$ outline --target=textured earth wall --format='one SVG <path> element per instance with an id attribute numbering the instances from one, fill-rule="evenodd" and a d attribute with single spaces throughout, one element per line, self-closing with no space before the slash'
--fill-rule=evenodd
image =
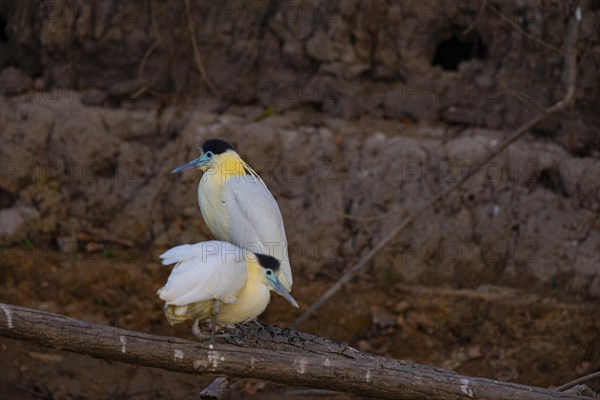
<path id="1" fill-rule="evenodd" d="M 338 1 L 291 2 L 192 1 L 189 14 L 183 1 L 120 2 L 122 1 L 3 1 L 0 6 L 1 162 L 0 192 L 1 244 L 29 243 L 63 250 L 92 249 L 96 241 L 139 246 L 163 246 L 209 238 L 196 205 L 197 173 L 171 176 L 169 170 L 199 154 L 195 148 L 206 138 L 221 137 L 231 141 L 260 172 L 280 202 L 290 239 L 292 263 L 304 274 L 340 276 L 338 272 L 381 239 L 410 211 L 452 182 L 486 152 L 495 148 L 516 126 L 563 95 L 562 47 L 570 5 L 562 2 L 486 2 Z M 473 287 L 499 284 L 594 298 L 600 297 L 600 127 L 598 7 L 595 2 L 585 2 L 580 40 L 577 100 L 574 108 L 544 122 L 478 174 L 462 189 L 422 218 L 376 258 L 373 280 Z M 202 83 L 186 17 L 193 21 L 200 57 L 210 84 Z"/>
<path id="2" fill-rule="evenodd" d="M 564 67 L 561 54 L 571 3 L 556 1 L 483 2 L 472 0 L 450 1 L 274 1 L 206 0 L 192 1 L 188 14 L 183 1 L 14 1 L 6 0 L 0 8 L 0 60 L 2 91 L 6 93 L 57 87 L 88 90 L 87 102 L 115 106 L 150 97 L 166 102 L 192 92 L 204 99 L 216 92 L 222 110 L 232 103 L 258 103 L 280 110 L 305 104 L 335 116 L 354 117 L 363 115 L 402 120 L 436 121 L 495 129 L 513 127 L 561 96 Z M 555 117 L 535 129 L 535 135 L 556 141 L 569 152 L 584 155 L 598 154 L 600 66 L 599 8 L 595 1 L 583 1 L 582 33 L 578 44 L 580 65 L 576 108 L 567 114 Z M 211 83 L 210 88 L 201 85 L 186 18 L 191 17 L 202 64 Z"/>
<path id="3" fill-rule="evenodd" d="M 154 110 L 124 110 L 84 105 L 80 93 L 57 92 L 38 97 L 13 97 L 4 104 L 2 116 L 1 234 L 4 245 L 27 239 L 63 248 L 96 240 L 128 244 L 165 246 L 210 238 L 196 204 L 197 172 L 171 176 L 168 171 L 200 154 L 196 147 L 206 138 L 219 137 L 229 140 L 262 175 L 280 203 L 288 231 L 291 262 L 305 275 L 340 270 L 383 237 L 410 211 L 453 182 L 477 160 L 497 145 L 506 132 L 473 128 L 451 136 L 445 127 L 408 124 L 368 118 L 352 122 L 308 111 L 291 111 L 255 122 L 259 107 L 234 107 L 225 115 L 196 109 L 168 108 L 159 114 Z M 600 296 L 600 234 L 598 217 L 600 208 L 600 159 L 572 156 L 559 145 L 530 138 L 513 145 L 458 192 L 422 218 L 375 259 L 377 279 L 468 287 L 502 284 L 596 297 Z M 363 218 L 347 218 L 348 213 Z"/>

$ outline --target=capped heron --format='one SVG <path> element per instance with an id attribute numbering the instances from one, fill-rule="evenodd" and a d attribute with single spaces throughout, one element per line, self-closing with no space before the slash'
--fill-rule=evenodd
<path id="1" fill-rule="evenodd" d="M 171 326 L 189 319 L 195 319 L 192 329 L 193 334 L 202 339 L 207 339 L 198 326 L 200 320 L 212 319 L 210 340 L 214 338 L 215 323 L 231 324 L 247 322 L 255 318 L 265 310 L 270 300 L 270 290 L 275 291 L 297 308 L 296 302 L 276 276 L 281 266 L 279 261 L 272 256 L 248 252 L 230 243 L 219 241 L 208 241 L 200 243 L 181 245 L 170 249 L 160 256 L 164 265 L 175 264 L 165 286 L 158 290 L 157 294 L 165 303 L 165 314 Z"/>
<path id="2" fill-rule="evenodd" d="M 238 154 L 228 142 L 218 139 L 209 139 L 203 143 L 201 156 L 173 170 L 172 174 L 196 168 L 204 171 L 198 186 L 198 202 L 204 220 L 209 229 L 218 240 L 229 242 L 252 252 L 271 255 L 280 261 L 281 265 L 277 277 L 290 292 L 293 283 L 291 268 L 289 261 L 287 240 L 282 216 L 276 201 L 264 182 L 258 175 Z"/>

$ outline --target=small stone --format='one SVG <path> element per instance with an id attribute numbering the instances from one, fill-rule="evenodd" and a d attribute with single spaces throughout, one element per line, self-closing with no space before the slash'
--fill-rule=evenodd
<path id="1" fill-rule="evenodd" d="M 476 345 L 472 345 L 474 346 L 470 346 L 467 350 L 467 354 L 470 359 L 474 359 L 482 357 L 480 356 L 482 355 L 480 346 Z"/>
<path id="2" fill-rule="evenodd" d="M 183 215 L 186 217 L 197 217 L 199 212 L 199 210 L 197 206 L 188 206 L 190 207 L 185 207 L 183 211 Z"/>
<path id="3" fill-rule="evenodd" d="M 81 96 L 81 101 L 83 105 L 90 106 L 98 106 L 103 104 L 107 101 L 108 97 L 107 93 L 103 91 L 92 88 L 84 91 Z"/>
<path id="4" fill-rule="evenodd" d="M 393 327 L 397 325 L 396 317 L 389 312 L 385 310 L 379 310 L 373 312 L 372 316 L 372 320 L 375 325 L 381 328 Z"/>
<path id="5" fill-rule="evenodd" d="M 33 88 L 37 91 L 42 91 L 46 89 L 46 82 L 41 78 L 36 78 L 33 82 Z"/>
<path id="6" fill-rule="evenodd" d="M 570 395 L 586 398 L 592 398 L 597 397 L 595 392 L 588 386 L 585 384 L 580 384 L 564 391 L 563 393 Z"/>
<path id="7" fill-rule="evenodd" d="M 575 372 L 579 375 L 585 375 L 589 369 L 590 367 L 590 362 L 586 361 L 585 361 L 581 363 L 575 368 Z"/>
<path id="8" fill-rule="evenodd" d="M 62 236 L 64 237 L 59 237 L 56 239 L 56 243 L 58 248 L 62 253 L 71 254 L 75 252 L 77 248 L 77 241 L 75 238 L 68 236 Z"/>
<path id="9" fill-rule="evenodd" d="M 32 79 L 27 74 L 20 70 L 16 68 L 12 67 L 8 67 L 0 72 L 0 88 L 1 94 L 6 95 L 16 95 L 24 92 L 30 89 L 32 85 Z"/>
<path id="10" fill-rule="evenodd" d="M 367 352 L 367 351 L 371 350 L 371 346 L 369 342 L 369 341 L 363 339 L 358 341 L 358 349 L 363 352 Z"/>
<path id="11" fill-rule="evenodd" d="M 3 243 L 15 243 L 25 238 L 31 227 L 32 223 L 40 218 L 40 214 L 35 208 L 24 205 L 19 205 L 14 207 L 0 210 L 0 221 L 3 221 L 0 225 L 0 241 Z"/>
<path id="12" fill-rule="evenodd" d="M 406 300 L 402 300 L 396 305 L 395 310 L 398 313 L 402 313 L 407 310 L 410 306 L 410 305 Z"/>

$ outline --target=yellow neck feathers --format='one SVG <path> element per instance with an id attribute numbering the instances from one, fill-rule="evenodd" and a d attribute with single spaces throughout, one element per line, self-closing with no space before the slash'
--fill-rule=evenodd
<path id="1" fill-rule="evenodd" d="M 204 176 L 214 182 L 212 184 L 222 185 L 231 178 L 240 176 L 249 175 L 253 176 L 261 182 L 263 181 L 250 166 L 234 151 L 230 150 L 213 158 L 212 162 L 206 167 Z"/>
<path id="2" fill-rule="evenodd" d="M 221 179 L 223 183 L 232 177 L 246 175 L 246 171 L 244 167 L 245 162 L 240 158 L 238 154 L 232 151 L 228 151 L 216 157 L 211 164 L 207 173 L 213 173 Z"/>

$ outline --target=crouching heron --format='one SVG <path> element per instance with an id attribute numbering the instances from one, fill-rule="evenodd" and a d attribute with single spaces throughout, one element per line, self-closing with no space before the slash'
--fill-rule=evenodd
<path id="1" fill-rule="evenodd" d="M 252 253 L 230 243 L 219 241 L 208 241 L 195 244 L 185 244 L 170 249 L 160 256 L 164 265 L 175 264 L 165 286 L 159 289 L 157 293 L 160 298 L 165 301 L 165 313 L 170 324 L 175 324 L 194 318 L 192 331 L 199 339 L 215 338 L 215 323 L 231 324 L 242 323 L 255 319 L 265 310 L 270 301 L 270 290 L 275 291 L 297 308 L 298 304 L 277 277 L 280 267 L 279 261 L 270 255 Z M 200 331 L 199 322 L 211 318 L 211 333 L 208 337 Z"/>

